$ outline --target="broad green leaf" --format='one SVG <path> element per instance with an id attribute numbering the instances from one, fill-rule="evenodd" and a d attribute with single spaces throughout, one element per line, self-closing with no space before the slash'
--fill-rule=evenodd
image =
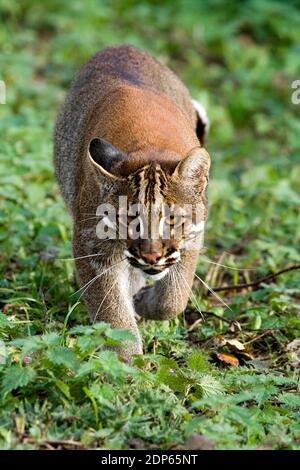
<path id="1" fill-rule="evenodd" d="M 115 341 L 121 342 L 124 341 L 136 341 L 136 338 L 130 331 L 122 329 L 112 329 L 108 331 L 107 330 L 106 335 L 107 337 L 114 340 Z"/>
<path id="2" fill-rule="evenodd" d="M 79 363 L 77 358 L 75 354 L 71 349 L 61 346 L 57 346 L 48 351 L 47 354 L 48 359 L 53 363 L 58 365 L 62 365 L 71 370 L 76 371 L 78 367 Z"/>
<path id="3" fill-rule="evenodd" d="M 189 357 L 187 363 L 188 367 L 193 370 L 197 372 L 203 372 L 208 370 L 210 366 L 209 365 L 205 356 L 201 353 L 197 351 L 194 351 Z"/>
<path id="4" fill-rule="evenodd" d="M 189 385 L 189 379 L 182 374 L 181 374 L 179 370 L 171 368 L 163 364 L 158 370 L 156 377 L 158 383 L 165 384 L 173 390 L 179 392 L 184 393 L 185 387 Z"/>
<path id="5" fill-rule="evenodd" d="M 283 393 L 278 396 L 278 398 L 281 402 L 282 400 L 286 406 L 291 408 L 294 409 L 298 409 L 299 412 L 300 410 L 300 396 L 298 392 L 296 393 Z"/>
<path id="6" fill-rule="evenodd" d="M 1 386 L 3 393 L 6 393 L 17 389 L 17 388 L 26 386 L 34 380 L 36 376 L 36 372 L 32 367 L 28 366 L 21 367 L 18 365 L 13 365 L 6 369 L 4 373 Z"/>

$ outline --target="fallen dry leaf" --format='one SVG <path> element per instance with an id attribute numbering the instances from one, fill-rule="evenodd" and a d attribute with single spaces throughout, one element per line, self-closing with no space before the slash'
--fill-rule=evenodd
<path id="1" fill-rule="evenodd" d="M 236 339 L 226 339 L 226 345 L 232 346 L 233 347 L 239 351 L 241 351 L 245 349 L 244 345 L 238 340 Z"/>
<path id="2" fill-rule="evenodd" d="M 242 331 L 242 328 L 239 322 L 237 321 L 233 321 L 230 326 L 229 330 L 234 333 L 240 331 Z"/>
<path id="3" fill-rule="evenodd" d="M 237 367 L 239 364 L 239 359 L 234 356 L 230 354 L 226 353 L 216 353 L 216 355 L 219 361 L 232 366 Z"/>

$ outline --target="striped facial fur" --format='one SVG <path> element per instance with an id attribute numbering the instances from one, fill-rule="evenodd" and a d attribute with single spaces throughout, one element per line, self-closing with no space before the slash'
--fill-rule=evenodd
<path id="1" fill-rule="evenodd" d="M 186 243 L 200 233 L 201 225 L 196 226 L 187 210 L 177 202 L 174 196 L 173 182 L 169 175 L 163 170 L 159 164 L 152 164 L 139 171 L 130 178 L 130 186 L 135 188 L 134 195 L 139 204 L 132 206 L 138 209 L 137 213 L 128 216 L 129 221 L 127 245 L 124 253 L 131 265 L 142 270 L 146 274 L 158 279 L 164 275 L 172 265 L 180 261 L 181 251 L 185 247 Z"/>
<path id="2" fill-rule="evenodd" d="M 126 176 L 122 176 L 122 159 L 120 164 L 116 163 L 115 173 L 110 178 L 106 168 L 102 173 L 114 186 L 116 196 L 127 196 L 128 204 L 121 210 L 118 206 L 117 198 L 111 198 L 115 206 L 116 220 L 112 225 L 118 226 L 117 237 L 121 241 L 120 228 L 127 224 L 127 236 L 124 242 L 124 254 L 131 266 L 139 269 L 146 275 L 159 279 L 166 274 L 171 266 L 180 262 L 183 250 L 192 249 L 195 242 L 195 249 L 200 249 L 203 240 L 204 224 L 207 214 L 206 185 L 207 187 L 209 161 L 205 150 L 201 148 L 195 149 L 177 164 L 170 168 L 162 164 L 153 162 L 141 168 Z M 103 158 L 97 161 L 94 153 L 90 152 L 91 159 L 101 172 L 104 166 Z"/>

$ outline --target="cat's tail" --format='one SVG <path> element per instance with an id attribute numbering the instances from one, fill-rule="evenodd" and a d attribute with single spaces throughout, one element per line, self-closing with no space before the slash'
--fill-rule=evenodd
<path id="1" fill-rule="evenodd" d="M 192 100 L 193 105 L 195 110 L 196 110 L 197 116 L 196 133 L 199 140 L 202 146 L 204 142 L 208 132 L 210 125 L 210 123 L 206 110 L 203 105 L 199 102 L 195 100 Z"/>

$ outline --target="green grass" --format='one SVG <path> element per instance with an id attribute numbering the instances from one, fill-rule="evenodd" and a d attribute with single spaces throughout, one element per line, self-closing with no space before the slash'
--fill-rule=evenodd
<path id="1" fill-rule="evenodd" d="M 196 282 L 193 291 L 205 314 L 203 322 L 191 302 L 184 315 L 171 322 L 141 324 L 147 354 L 134 367 L 121 363 L 113 353 L 103 350 L 104 344 L 116 344 L 127 336 L 102 324 L 89 326 L 84 306 L 77 297 L 72 263 L 55 260 L 71 256 L 71 226 L 53 175 L 52 160 L 52 131 L 56 115 L 75 71 L 94 51 L 116 43 L 130 43 L 145 48 L 176 71 L 189 87 L 194 97 L 206 104 L 211 120 L 211 130 L 207 145 L 213 161 L 209 193 L 210 211 L 206 234 L 206 254 L 210 260 L 250 271 L 237 271 L 209 264 L 204 256 L 199 259 L 198 274 L 213 286 L 230 285 L 255 279 L 299 262 L 300 107 L 291 103 L 291 83 L 299 78 L 300 52 L 298 37 L 300 28 L 300 5 L 297 1 L 283 2 L 257 0 L 242 2 L 215 0 L 204 2 L 184 0 L 158 2 L 126 0 L 80 2 L 2 0 L 0 10 L 0 79 L 6 82 L 7 103 L 0 106 L 0 273 L 0 372 L 1 380 L 0 413 L 0 447 L 5 449 L 56 448 L 181 448 L 192 435 L 203 435 L 214 448 L 249 449 L 261 448 L 300 449 L 299 343 L 294 341 L 300 334 L 299 299 L 299 271 L 291 271 L 255 288 L 220 293 L 232 310 L 227 309 Z M 230 353 L 239 366 L 229 366 L 222 361 L 221 353 Z M 236 338 L 246 349 L 238 351 L 236 343 L 229 343 Z"/>

